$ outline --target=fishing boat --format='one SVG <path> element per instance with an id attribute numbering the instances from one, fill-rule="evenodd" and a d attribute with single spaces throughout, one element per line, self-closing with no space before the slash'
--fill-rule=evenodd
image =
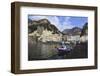
<path id="1" fill-rule="evenodd" d="M 58 51 L 67 51 L 65 52 L 70 51 L 66 48 L 67 49 L 63 48 L 57 48 Z"/>
<path id="2" fill-rule="evenodd" d="M 70 53 L 72 49 L 69 45 L 65 45 L 64 42 L 62 42 L 61 47 L 57 48 L 59 56 L 60 55 L 64 55 L 69 53 L 69 51 Z"/>

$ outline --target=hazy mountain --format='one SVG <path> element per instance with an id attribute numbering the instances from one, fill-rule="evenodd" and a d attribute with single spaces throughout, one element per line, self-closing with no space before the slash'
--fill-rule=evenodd
<path id="1" fill-rule="evenodd" d="M 80 35 L 81 33 L 81 31 L 82 29 L 78 27 L 74 27 L 71 29 L 65 29 L 63 32 L 63 34 L 70 35 Z"/>

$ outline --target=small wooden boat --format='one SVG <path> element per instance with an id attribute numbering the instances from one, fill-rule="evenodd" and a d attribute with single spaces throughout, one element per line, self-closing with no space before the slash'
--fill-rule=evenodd
<path id="1" fill-rule="evenodd" d="M 67 49 L 63 48 L 57 48 L 58 51 L 67 51 Z"/>
<path id="2" fill-rule="evenodd" d="M 61 47 L 58 47 L 56 48 L 58 52 L 58 55 L 65 55 L 69 53 L 72 49 L 72 48 L 69 44 L 65 44 L 65 42 L 63 40 L 61 43 Z"/>
<path id="3" fill-rule="evenodd" d="M 57 48 L 58 51 L 70 51 L 66 48 Z"/>
<path id="4" fill-rule="evenodd" d="M 66 47 L 62 47 L 58 48 L 57 47 L 58 55 L 65 55 L 71 52 L 72 48 L 67 46 Z"/>

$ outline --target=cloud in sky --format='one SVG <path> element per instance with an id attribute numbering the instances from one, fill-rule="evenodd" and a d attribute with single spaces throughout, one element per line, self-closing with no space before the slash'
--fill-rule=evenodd
<path id="1" fill-rule="evenodd" d="M 80 17 L 66 16 L 44 16 L 40 15 L 42 16 L 29 15 L 28 18 L 32 20 L 36 20 L 45 19 L 43 18 L 47 19 L 52 23 L 50 24 L 54 24 L 60 31 L 63 31 L 65 29 L 70 29 L 74 27 L 78 27 L 82 28 L 85 23 L 88 22 L 88 18 L 86 17 Z"/>

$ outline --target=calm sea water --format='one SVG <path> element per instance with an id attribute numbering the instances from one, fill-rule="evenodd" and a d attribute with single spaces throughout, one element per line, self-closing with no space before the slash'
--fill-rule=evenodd
<path id="1" fill-rule="evenodd" d="M 55 56 L 57 56 L 58 52 L 56 47 L 59 47 L 60 44 L 58 43 L 40 43 L 42 42 L 34 43 L 36 42 L 33 43 L 28 45 L 28 52 L 29 50 L 28 56 L 29 58 L 27 59 L 32 60 L 37 60 L 46 59 L 50 59 Z"/>
<path id="2" fill-rule="evenodd" d="M 28 46 L 28 60 L 44 60 L 59 59 L 69 59 L 84 58 L 88 58 L 88 51 L 87 47 L 88 49 L 87 43 L 84 43 L 76 45 L 71 52 L 66 54 L 64 53 L 66 55 L 59 55 L 58 52 L 57 47 L 61 47 L 60 43 L 52 43 L 54 42 L 48 43 L 34 42 L 30 43 L 29 41 Z"/>

